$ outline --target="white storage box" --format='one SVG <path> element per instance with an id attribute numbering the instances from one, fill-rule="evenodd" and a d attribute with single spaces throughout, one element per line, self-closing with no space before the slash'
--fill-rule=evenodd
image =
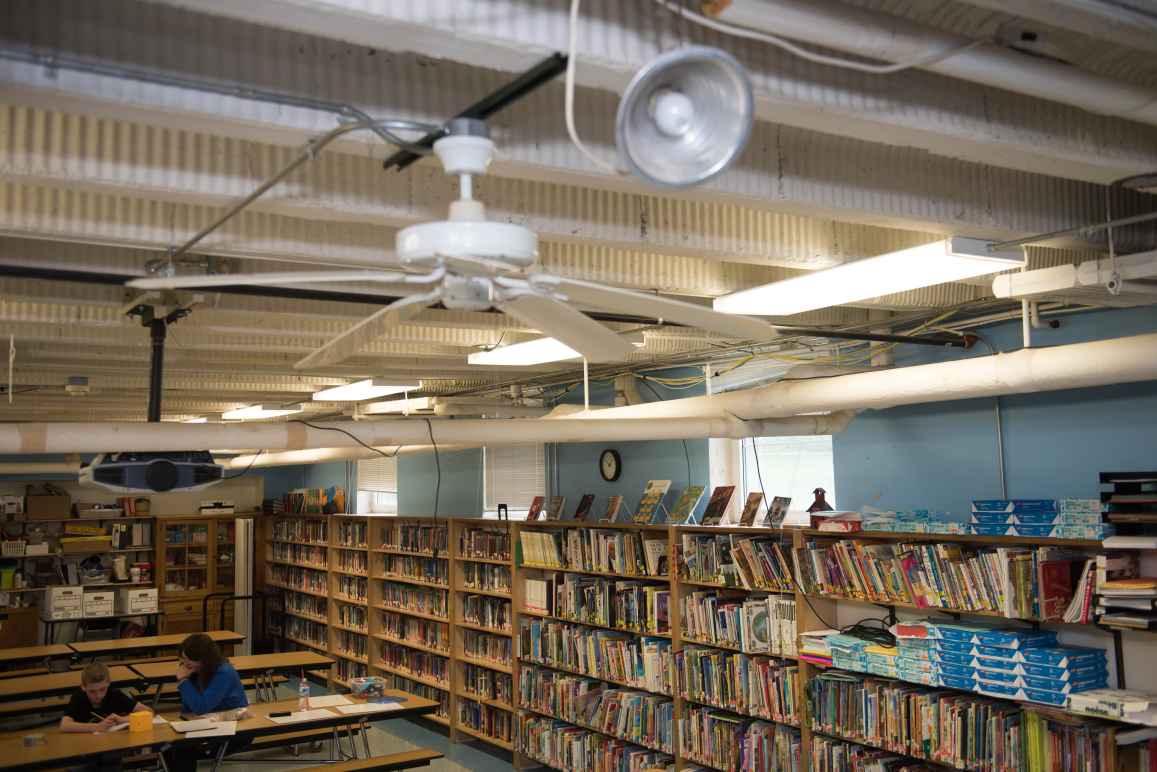
<path id="1" fill-rule="evenodd" d="M 43 619 L 54 621 L 62 620 L 81 619 L 84 615 L 84 590 L 80 587 L 51 587 L 44 590 Z"/>
<path id="2" fill-rule="evenodd" d="M 121 589 L 117 591 L 117 614 L 149 614 L 158 612 L 158 590 L 154 588 L 147 588 Z"/>
<path id="3" fill-rule="evenodd" d="M 114 616 L 116 595 L 113 590 L 86 592 L 83 597 L 84 617 L 89 618 Z"/>

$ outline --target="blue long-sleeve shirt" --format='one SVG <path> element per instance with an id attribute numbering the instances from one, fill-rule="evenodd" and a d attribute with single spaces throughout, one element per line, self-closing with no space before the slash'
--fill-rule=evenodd
<path id="1" fill-rule="evenodd" d="M 182 712 L 197 715 L 248 706 L 248 702 L 239 675 L 232 665 L 226 662 L 219 667 L 203 690 L 199 688 L 199 675 L 194 674 L 180 683 L 179 690 L 182 702 Z"/>

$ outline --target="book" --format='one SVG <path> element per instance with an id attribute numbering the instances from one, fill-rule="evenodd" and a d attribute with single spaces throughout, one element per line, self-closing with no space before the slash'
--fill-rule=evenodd
<path id="1" fill-rule="evenodd" d="M 648 482 L 633 518 L 634 523 L 647 524 L 651 522 L 671 484 L 671 480 L 652 480 Z"/>
<path id="2" fill-rule="evenodd" d="M 595 498 L 595 494 L 584 494 L 581 498 L 578 506 L 575 512 L 574 520 L 579 521 L 585 521 L 589 519 Z"/>
<path id="3" fill-rule="evenodd" d="M 532 501 L 526 519 L 530 522 L 537 521 L 540 517 L 542 513 L 545 500 L 545 496 L 536 496 Z"/>
<path id="4" fill-rule="evenodd" d="M 1069 623 L 1085 623 L 1089 621 L 1086 599 L 1095 581 L 1094 569 L 1096 560 L 1090 559 L 1085 562 L 1073 594 L 1073 597 L 1064 615 L 1063 620 Z"/>
<path id="5" fill-rule="evenodd" d="M 768 527 L 781 527 L 786 517 L 791 500 L 790 497 L 777 496 L 772 499 L 771 504 L 766 514 L 765 523 Z"/>
<path id="6" fill-rule="evenodd" d="M 1104 596 L 1131 597 L 1157 597 L 1157 578 L 1147 577 L 1137 577 L 1112 580 L 1107 581 L 1097 587 L 1097 592 Z"/>
<path id="7" fill-rule="evenodd" d="M 670 513 L 670 522 L 676 523 L 691 522 L 693 518 L 693 514 L 705 490 L 705 486 L 693 485 L 687 487 L 680 495 Z"/>
<path id="8" fill-rule="evenodd" d="M 1121 549 L 1157 549 L 1157 536 L 1121 536 L 1116 535 L 1107 537 L 1103 541 L 1103 547 L 1110 550 Z"/>
<path id="9" fill-rule="evenodd" d="M 758 492 L 749 493 L 740 517 L 740 521 L 741 525 L 750 525 L 754 523 L 754 520 L 763 501 L 763 494 Z"/>
<path id="10" fill-rule="evenodd" d="M 719 525 L 722 521 L 736 486 L 716 486 L 712 493 L 701 520 L 701 524 L 710 526 Z"/>
<path id="11" fill-rule="evenodd" d="M 544 519 L 549 520 L 561 520 L 563 516 L 563 511 L 565 507 L 566 498 L 562 496 L 555 496 L 550 498 Z"/>
<path id="12" fill-rule="evenodd" d="M 655 539 L 644 539 L 643 545 L 647 574 L 651 576 L 662 576 L 667 574 L 667 542 L 663 539 L 653 538 Z"/>
<path id="13" fill-rule="evenodd" d="M 619 518 L 624 496 L 618 495 L 608 497 L 607 506 L 605 512 L 598 522 L 607 523 L 614 523 Z"/>
<path id="14" fill-rule="evenodd" d="M 1040 560 L 1037 564 L 1037 578 L 1039 617 L 1041 621 L 1062 621 L 1074 592 L 1072 577 L 1073 560 Z"/>

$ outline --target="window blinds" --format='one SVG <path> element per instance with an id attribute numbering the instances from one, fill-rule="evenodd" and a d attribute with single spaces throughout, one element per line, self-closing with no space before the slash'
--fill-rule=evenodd
<path id="1" fill-rule="evenodd" d="M 496 513 L 498 504 L 507 504 L 511 513 L 527 512 L 534 497 L 545 495 L 545 446 L 541 444 L 484 447 L 485 509 L 487 513 Z"/>
<path id="2" fill-rule="evenodd" d="M 357 490 L 381 493 L 397 493 L 397 459 L 377 456 L 369 459 L 359 459 L 357 465 Z"/>

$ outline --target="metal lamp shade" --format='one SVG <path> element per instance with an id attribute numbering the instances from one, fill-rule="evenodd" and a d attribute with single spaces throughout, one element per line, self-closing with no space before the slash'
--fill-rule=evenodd
<path id="1" fill-rule="evenodd" d="M 633 173 L 652 184 L 667 187 L 687 187 L 701 184 L 725 170 L 741 153 L 749 138 L 754 119 L 752 90 L 746 71 L 731 55 L 716 48 L 693 46 L 667 52 L 648 63 L 633 78 L 619 104 L 616 121 L 616 140 L 620 156 Z M 680 130 L 676 133 L 664 131 L 656 117 L 657 109 L 663 99 L 670 101 L 672 93 L 687 112 L 679 114 Z"/>

